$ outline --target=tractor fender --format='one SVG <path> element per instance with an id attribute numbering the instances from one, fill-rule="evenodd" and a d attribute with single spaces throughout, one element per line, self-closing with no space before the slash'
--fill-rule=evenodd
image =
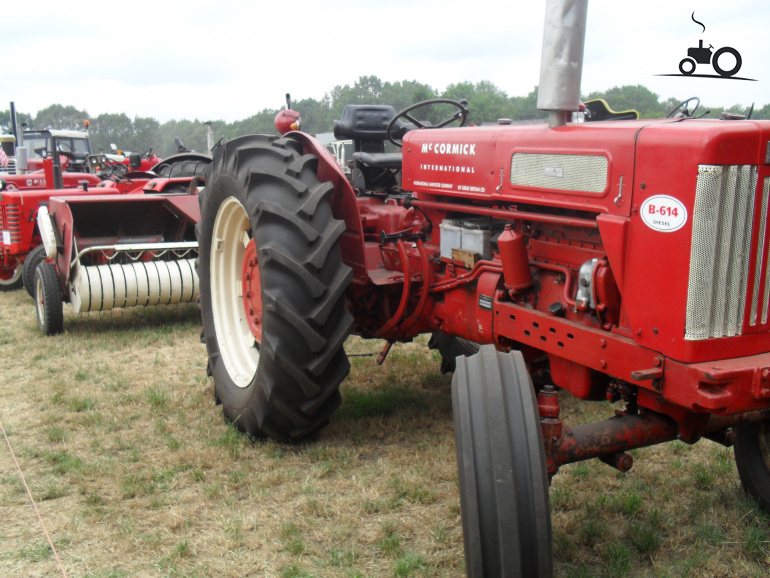
<path id="1" fill-rule="evenodd" d="M 353 283 L 367 284 L 369 279 L 365 255 L 364 235 L 361 217 L 357 198 L 351 185 L 338 165 L 336 160 L 326 148 L 314 138 L 304 133 L 295 131 L 287 134 L 285 138 L 291 138 L 301 143 L 305 154 L 314 154 L 319 160 L 317 175 L 322 182 L 328 182 L 332 184 L 334 189 L 332 195 L 331 206 L 334 217 L 345 222 L 346 230 L 340 239 L 340 245 L 343 261 L 354 270 Z"/>

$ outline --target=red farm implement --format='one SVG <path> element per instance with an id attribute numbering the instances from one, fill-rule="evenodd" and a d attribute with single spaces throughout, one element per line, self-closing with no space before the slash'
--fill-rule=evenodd
<path id="1" fill-rule="evenodd" d="M 37 219 L 44 255 L 35 269 L 32 286 L 36 305 L 39 328 L 49 336 L 63 331 L 63 302 L 69 302 L 77 313 L 103 311 L 121 308 L 191 303 L 198 297 L 198 280 L 194 265 L 198 245 L 193 228 L 199 219 L 198 189 L 203 183 L 203 174 L 211 159 L 203 154 L 188 153 L 172 157 L 155 167 L 162 176 L 146 175 L 140 179 L 130 173 L 115 181 L 107 181 L 113 189 L 127 180 L 134 182 L 131 191 L 122 195 L 82 195 L 54 196 L 39 210 Z"/>

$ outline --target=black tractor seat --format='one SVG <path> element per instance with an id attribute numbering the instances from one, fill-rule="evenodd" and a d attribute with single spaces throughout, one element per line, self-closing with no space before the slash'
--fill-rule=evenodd
<path id="1" fill-rule="evenodd" d="M 353 186 L 362 192 L 371 189 L 388 189 L 397 183 L 395 172 L 402 168 L 402 156 L 400 152 L 385 152 L 386 130 L 389 124 L 396 114 L 394 107 L 387 105 L 357 105 L 346 105 L 343 110 L 342 119 L 334 121 L 334 137 L 341 140 L 351 139 L 354 147 L 352 174 Z M 393 133 L 400 138 L 410 126 L 400 121 L 394 124 Z"/>
<path id="2" fill-rule="evenodd" d="M 353 159 L 371 167 L 383 169 L 401 169 L 402 165 L 402 155 L 400 152 L 390 153 L 373 153 L 360 152 L 352 154 Z"/>

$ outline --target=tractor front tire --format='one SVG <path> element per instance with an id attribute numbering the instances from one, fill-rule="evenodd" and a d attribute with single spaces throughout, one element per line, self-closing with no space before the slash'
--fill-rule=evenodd
<path id="1" fill-rule="evenodd" d="M 339 386 L 350 370 L 343 346 L 352 325 L 352 318 L 345 308 L 344 295 L 353 273 L 342 261 L 338 240 L 346 226 L 333 217 L 330 201 L 333 185 L 320 182 L 317 176 L 318 158 L 303 154 L 299 142 L 263 134 L 236 138 L 215 149 L 214 160 L 206 176 L 206 187 L 200 196 L 202 218 L 196 228 L 199 245 L 200 304 L 203 324 L 203 341 L 207 348 L 210 371 L 215 383 L 215 399 L 222 404 L 225 417 L 243 432 L 255 437 L 268 437 L 285 442 L 301 441 L 324 427 L 341 402 Z"/>
<path id="2" fill-rule="evenodd" d="M 452 394 L 464 545 L 467 575 L 471 578 L 547 577 L 552 575 L 552 533 L 544 447 L 534 389 L 521 353 L 516 351 L 509 353 L 498 352 L 491 344 L 480 347 L 479 353 L 470 357 L 458 357 L 452 384 Z"/>
<path id="3" fill-rule="evenodd" d="M 756 423 L 745 425 L 735 428 L 736 436 L 734 447 L 734 453 L 740 480 L 743 488 L 746 493 L 756 499 L 763 511 L 770 514 L 770 423 Z"/>
<path id="4" fill-rule="evenodd" d="M 22 276 L 23 284 L 25 289 L 34 300 L 35 297 L 35 274 L 38 265 L 46 260 L 46 251 L 44 245 L 39 245 L 28 253 L 22 267 Z"/>
<path id="5" fill-rule="evenodd" d="M 63 332 L 63 308 L 62 293 L 55 267 L 50 263 L 44 262 L 39 264 L 35 272 L 35 302 L 38 327 L 44 334 L 49 336 L 58 334 Z"/>

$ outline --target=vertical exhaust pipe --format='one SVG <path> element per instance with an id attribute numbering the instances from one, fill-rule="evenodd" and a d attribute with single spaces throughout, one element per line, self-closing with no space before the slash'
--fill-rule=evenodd
<path id="1" fill-rule="evenodd" d="M 18 127 L 16 110 L 15 106 L 15 102 L 11 101 L 10 104 L 10 113 L 11 131 L 16 140 L 16 145 L 21 147 L 21 144 Z"/>
<path id="2" fill-rule="evenodd" d="M 541 66 L 537 105 L 538 109 L 549 111 L 549 123 L 552 127 L 565 125 L 572 112 L 577 111 L 579 107 L 588 0 L 547 0 L 541 58 Z"/>
<path id="3" fill-rule="evenodd" d="M 203 123 L 207 128 L 207 150 L 210 154 L 214 146 L 215 142 L 214 141 L 214 134 L 212 126 L 212 121 L 207 121 Z"/>

